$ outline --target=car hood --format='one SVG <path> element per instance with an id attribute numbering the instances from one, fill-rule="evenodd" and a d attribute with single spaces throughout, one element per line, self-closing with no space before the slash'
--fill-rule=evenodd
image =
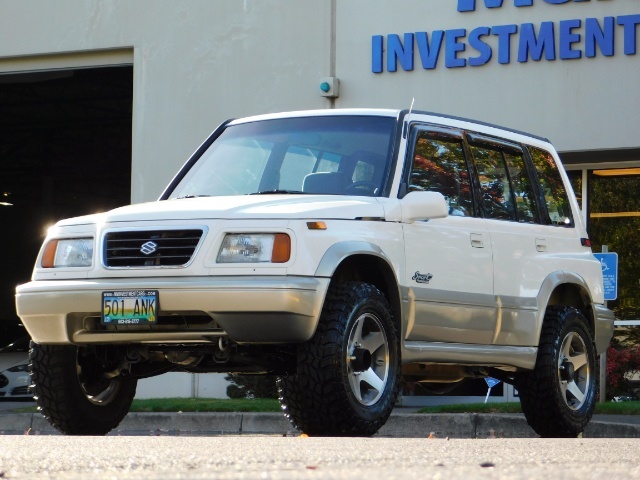
<path id="1" fill-rule="evenodd" d="M 137 204 L 119 208 L 105 213 L 69 219 L 58 222 L 58 226 L 100 223 L 172 220 L 221 219 L 290 219 L 299 218 L 332 219 L 377 218 L 384 217 L 384 207 L 376 197 L 317 195 L 245 195 L 241 196 L 209 197 L 176 199 Z"/>
<path id="2" fill-rule="evenodd" d="M 24 352 L 13 352 L 9 353 L 0 353 L 0 372 L 4 371 L 12 367 L 28 363 L 28 354 Z"/>

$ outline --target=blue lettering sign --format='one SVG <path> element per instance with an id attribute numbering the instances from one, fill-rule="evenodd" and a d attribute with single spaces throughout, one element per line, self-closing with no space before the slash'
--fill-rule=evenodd
<path id="1" fill-rule="evenodd" d="M 535 61 L 541 60 L 543 52 L 545 55 L 545 59 L 552 61 L 556 59 L 555 48 L 555 43 L 554 26 L 552 22 L 543 22 L 540 26 L 537 38 L 534 25 L 530 23 L 521 25 L 521 28 L 518 55 L 518 62 L 524 63 L 528 61 L 529 55 Z"/>
<path id="2" fill-rule="evenodd" d="M 433 31 L 431 37 L 431 42 L 429 42 L 429 37 L 427 32 L 416 32 L 415 37 L 423 69 L 433 69 L 436 67 L 444 37 L 445 32 L 441 30 Z"/>
<path id="3" fill-rule="evenodd" d="M 379 73 L 383 72 L 383 41 L 384 39 L 382 35 L 376 35 L 372 37 L 372 73 Z"/>
<path id="4" fill-rule="evenodd" d="M 504 25 L 502 26 L 494 26 L 491 30 L 493 35 L 498 36 L 498 60 L 500 64 L 508 64 L 511 60 L 511 36 L 517 33 L 518 29 L 517 25 Z"/>
<path id="5" fill-rule="evenodd" d="M 621 16 L 617 18 L 617 24 L 624 26 L 624 53 L 627 55 L 636 55 L 636 27 L 640 21 L 640 15 L 627 15 L 625 16 Z"/>
<path id="6" fill-rule="evenodd" d="M 476 11 L 476 0 L 458 0 L 458 12 Z M 484 3 L 487 8 L 498 8 L 502 7 L 503 0 L 484 0 Z M 533 0 L 514 0 L 515 7 L 532 6 L 533 4 Z"/>
<path id="7" fill-rule="evenodd" d="M 492 57 L 492 50 L 490 46 L 482 40 L 482 37 L 490 36 L 491 29 L 487 27 L 480 27 L 471 31 L 469 35 L 469 45 L 480 53 L 477 57 L 470 57 L 467 63 L 471 66 L 480 66 L 484 65 L 490 61 Z"/>
<path id="8" fill-rule="evenodd" d="M 548 61 L 582 59 L 595 57 L 599 54 L 606 57 L 614 56 L 616 39 L 623 42 L 624 55 L 637 55 L 639 14 L 612 17 L 562 20 L 557 22 L 547 21 L 537 26 L 531 23 L 490 26 L 479 26 L 470 30 L 468 36 L 466 28 L 403 33 L 404 34 L 372 35 L 371 68 L 373 73 L 394 72 L 400 69 L 411 72 L 414 68 L 416 49 L 423 69 L 430 70 L 436 69 L 442 52 L 446 68 L 480 67 L 489 64 L 495 55 L 499 64 L 509 64 L 512 60 L 512 45 L 517 42 L 517 62 L 524 63 L 544 59 Z M 487 9 L 502 8 L 505 0 L 457 0 L 459 12 L 475 11 L 478 3 L 483 3 Z M 592 0 L 544 0 L 547 4 L 558 5 L 574 2 L 586 2 Z M 513 0 L 514 7 L 531 7 L 534 0 Z"/>
<path id="9" fill-rule="evenodd" d="M 414 53 L 413 49 L 414 41 L 414 35 L 411 33 L 404 33 L 404 45 L 401 41 L 398 35 L 393 34 L 388 36 L 387 41 L 387 70 L 394 73 L 397 69 L 397 61 L 400 60 L 401 66 L 406 71 L 412 71 L 414 63 L 413 60 Z"/>
<path id="10" fill-rule="evenodd" d="M 458 12 L 466 12 L 475 11 L 477 2 L 476 0 L 458 0 L 458 6 L 457 8 Z M 485 8 L 501 8 L 504 2 L 503 0 L 484 0 Z M 514 7 L 526 7 L 533 6 L 533 0 L 514 0 Z M 547 3 L 557 5 L 568 3 L 572 1 L 575 2 L 585 2 L 591 0 L 543 0 Z"/>
<path id="11" fill-rule="evenodd" d="M 445 64 L 447 68 L 454 68 L 466 66 L 466 60 L 458 57 L 458 52 L 462 52 L 465 51 L 465 44 L 457 40 L 466 37 L 466 29 L 457 29 L 455 30 L 446 30 L 445 40 L 446 50 L 445 55 L 446 59 Z"/>
<path id="12" fill-rule="evenodd" d="M 614 35 L 615 21 L 614 17 L 605 17 L 604 22 L 604 28 L 601 27 L 597 19 L 588 17 L 585 21 L 585 57 L 592 58 L 596 56 L 596 44 L 600 49 L 601 53 L 605 56 L 614 56 Z"/>
<path id="13" fill-rule="evenodd" d="M 560 21 L 559 50 L 559 55 L 561 60 L 574 59 L 578 59 L 582 57 L 582 51 L 573 49 L 573 45 L 581 41 L 581 34 L 574 33 L 574 29 L 581 28 L 582 24 L 580 20 L 572 20 Z"/>

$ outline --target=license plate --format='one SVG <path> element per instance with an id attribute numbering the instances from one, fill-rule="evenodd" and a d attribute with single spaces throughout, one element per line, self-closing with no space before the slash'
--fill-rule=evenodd
<path id="1" fill-rule="evenodd" d="M 135 290 L 131 291 L 108 291 L 102 293 L 102 323 L 109 325 L 139 325 L 152 324 L 156 323 L 157 319 L 159 296 L 158 291 L 152 290 Z"/>

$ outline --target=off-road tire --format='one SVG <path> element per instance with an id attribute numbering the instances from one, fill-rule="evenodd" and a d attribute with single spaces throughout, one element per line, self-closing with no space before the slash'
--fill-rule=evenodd
<path id="1" fill-rule="evenodd" d="M 549 308 L 546 312 L 539 345 L 537 361 L 534 371 L 520 375 L 516 384 L 520 397 L 523 411 L 530 426 L 542 437 L 566 437 L 575 438 L 582 432 L 591 419 L 595 406 L 597 386 L 596 357 L 595 345 L 584 315 L 573 307 L 554 307 Z"/>
<path id="2" fill-rule="evenodd" d="M 81 384 L 78 371 L 78 347 L 66 345 L 41 345 L 31 342 L 29 357 L 29 367 L 36 401 L 39 409 L 51 424 L 64 435 L 104 435 L 119 425 L 128 412 L 136 390 L 137 379 L 112 379 L 109 384 L 108 395 L 103 398 L 90 396 Z"/>
<path id="3" fill-rule="evenodd" d="M 369 284 L 358 282 L 331 285 L 327 295 L 317 330 L 312 339 L 298 348 L 297 374 L 278 378 L 279 399 L 285 415 L 296 428 L 309 435 L 328 436 L 370 436 L 376 433 L 386 422 L 395 404 L 400 389 L 400 352 L 398 334 L 387 299 L 377 288 Z"/>

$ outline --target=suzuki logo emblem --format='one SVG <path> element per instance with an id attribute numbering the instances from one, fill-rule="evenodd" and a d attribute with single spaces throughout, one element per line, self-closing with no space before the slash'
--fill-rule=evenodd
<path id="1" fill-rule="evenodd" d="M 149 241 L 141 245 L 140 252 L 146 255 L 150 255 L 158 250 L 158 246 L 155 242 Z"/>

